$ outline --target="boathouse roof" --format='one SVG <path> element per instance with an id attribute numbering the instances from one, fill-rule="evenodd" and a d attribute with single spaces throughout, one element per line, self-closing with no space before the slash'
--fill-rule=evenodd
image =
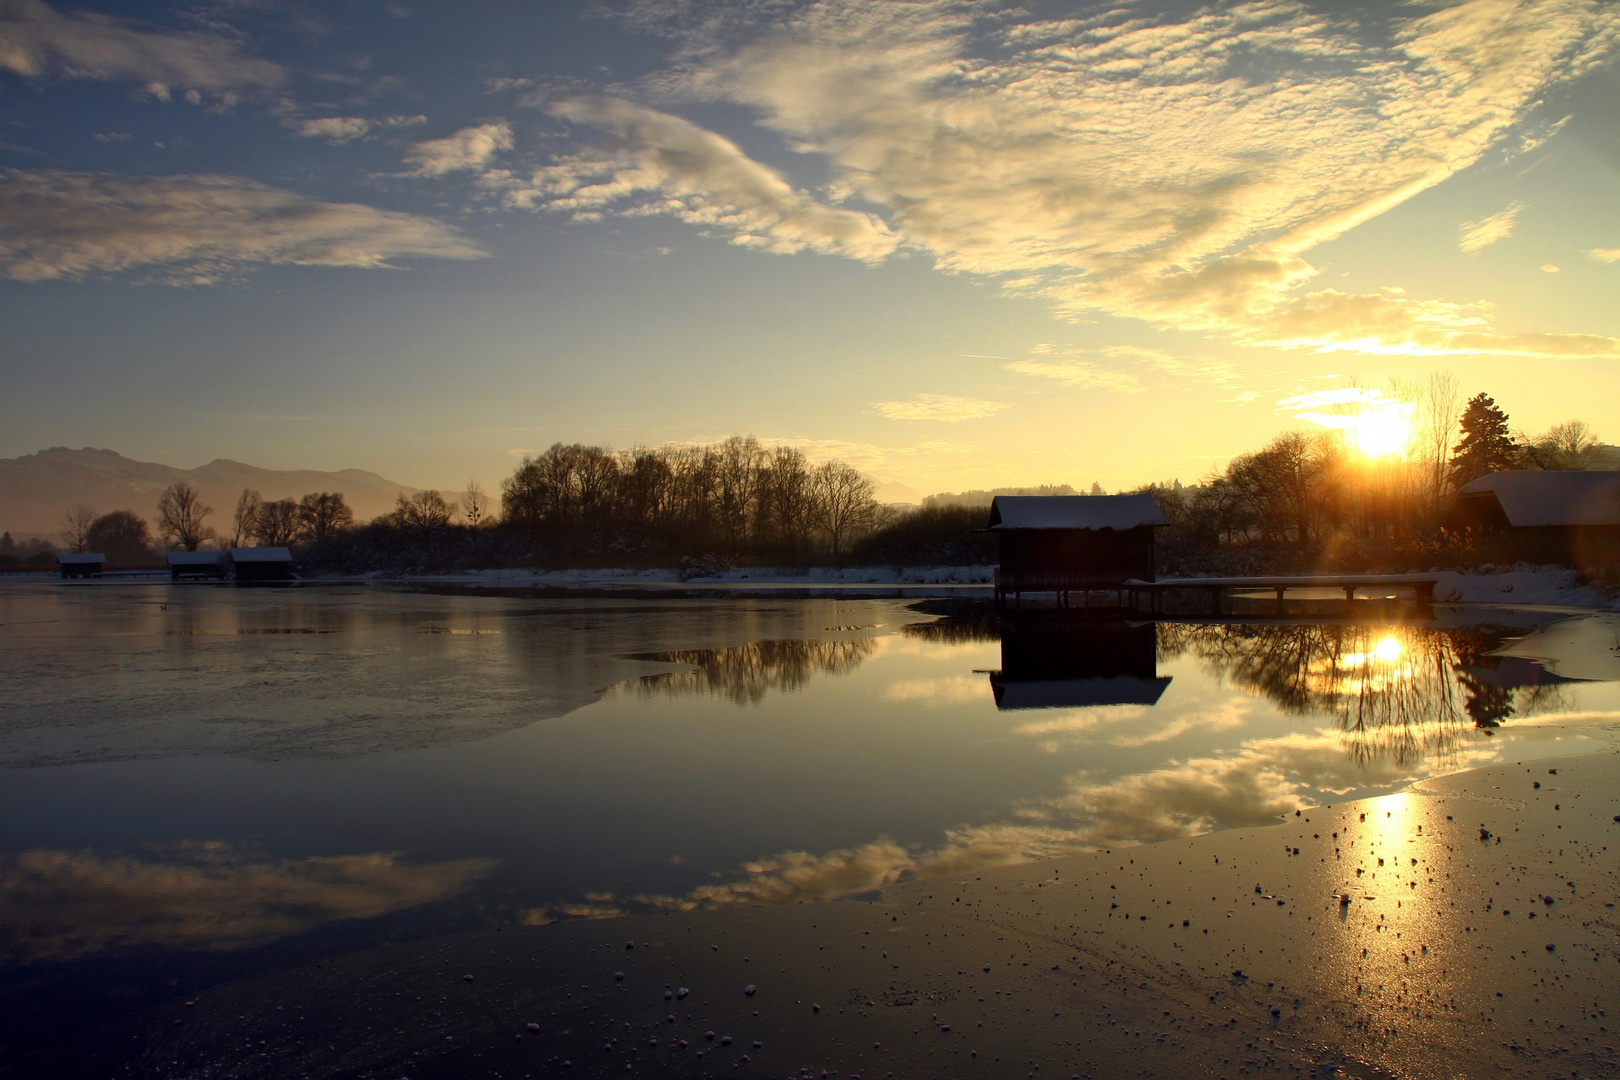
<path id="1" fill-rule="evenodd" d="M 1126 530 L 1144 526 L 1167 526 L 1169 522 L 1150 493 L 1123 495 L 1059 496 L 997 496 L 991 504 L 988 528 L 994 531 L 1031 529 L 1098 530 L 1105 529 Z"/>
<path id="2" fill-rule="evenodd" d="M 232 547 L 230 554 L 233 563 L 292 563 L 291 551 L 286 547 Z"/>
<path id="3" fill-rule="evenodd" d="M 1487 498 L 1493 494 L 1510 524 L 1516 527 L 1558 527 L 1604 525 L 1620 525 L 1620 471 L 1549 471 L 1507 471 L 1492 473 L 1471 482 L 1458 491 L 1459 502 Z"/>

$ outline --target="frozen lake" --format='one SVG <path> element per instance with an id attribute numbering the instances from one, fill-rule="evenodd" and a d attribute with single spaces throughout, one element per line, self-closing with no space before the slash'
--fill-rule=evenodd
<path id="1" fill-rule="evenodd" d="M 1389 792 L 1428 775 L 1602 746 L 1620 718 L 1617 617 L 1447 610 L 1427 625 L 1115 625 L 999 636 L 980 621 L 938 620 L 891 599 L 541 600 L 344 587 L 249 590 L 204 586 L 38 584 L 0 587 L 0 1061 L 81 1027 L 236 976 L 372 944 L 489 926 L 716 905 L 853 897 L 895 880 L 1272 822 L 1300 807 Z"/>

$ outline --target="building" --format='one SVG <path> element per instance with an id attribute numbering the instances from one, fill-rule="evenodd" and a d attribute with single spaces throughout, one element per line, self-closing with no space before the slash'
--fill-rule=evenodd
<path id="1" fill-rule="evenodd" d="M 87 578 L 99 575 L 105 564 L 106 558 L 103 554 L 83 553 L 59 553 L 57 559 L 62 578 Z"/>
<path id="2" fill-rule="evenodd" d="M 231 548 L 230 560 L 234 570 L 235 581 L 239 584 L 249 583 L 284 582 L 294 580 L 292 555 L 287 547 L 252 547 L 248 548 Z"/>
<path id="3" fill-rule="evenodd" d="M 226 551 L 176 551 L 168 553 L 167 560 L 172 580 L 177 581 L 185 579 L 225 579 L 230 569 L 229 555 Z"/>
<path id="4" fill-rule="evenodd" d="M 1614 567 L 1620 558 L 1620 471 L 1548 471 L 1507 471 L 1488 474 L 1460 488 L 1448 520 L 1448 526 L 1498 539 L 1504 559 L 1555 562 L 1583 568 Z"/>
<path id="5" fill-rule="evenodd" d="M 1154 528 L 1170 524 L 1150 493 L 1130 495 L 1098 496 L 999 496 L 992 501 L 987 530 L 997 535 L 1001 562 L 996 579 L 996 604 L 1021 604 L 1027 594 L 1052 594 L 1057 607 L 1071 607 L 1077 595 L 1081 607 L 1090 606 L 1091 592 L 1120 592 L 1128 580 L 1154 580 Z"/>

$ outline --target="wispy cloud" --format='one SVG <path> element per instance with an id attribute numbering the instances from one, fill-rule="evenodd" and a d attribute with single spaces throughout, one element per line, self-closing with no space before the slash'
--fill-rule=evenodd
<path id="1" fill-rule="evenodd" d="M 59 12 L 41 0 L 0 0 L 0 68 L 31 78 L 51 77 L 132 82 L 157 99 L 168 101 L 178 92 L 196 103 L 205 92 L 229 104 L 245 89 L 279 87 L 288 76 L 283 66 L 243 54 L 235 41 L 214 32 L 166 30 L 93 12 Z"/>
<path id="2" fill-rule="evenodd" d="M 967 397 L 927 393 L 922 393 L 907 401 L 890 401 L 873 403 L 873 409 L 886 418 L 896 420 L 929 420 L 947 422 L 957 422 L 991 416 L 1010 408 L 1010 403 L 999 402 Z"/>
<path id="3" fill-rule="evenodd" d="M 1620 248 L 1597 248 L 1588 250 L 1586 254 L 1595 261 L 1607 264 L 1612 264 L 1620 260 Z"/>
<path id="4" fill-rule="evenodd" d="M 1159 390 L 1211 385 L 1229 387 L 1237 383 L 1237 375 L 1226 361 L 1181 358 L 1163 350 L 1124 345 L 1085 347 L 1042 343 L 1031 347 L 1028 358 L 1003 364 L 1004 369 L 1015 373 L 1050 378 L 1070 387 L 1109 390 L 1122 393 L 1142 393 L 1151 387 Z"/>
<path id="5" fill-rule="evenodd" d="M 356 204 L 318 201 L 239 177 L 211 175 L 132 177 L 47 170 L 4 170 L 0 172 L 0 272 L 15 280 L 38 281 L 147 270 L 151 279 L 174 284 L 211 284 L 239 276 L 263 265 L 309 265 L 379 268 L 400 257 L 471 259 L 483 257 L 483 249 L 438 220 Z"/>
<path id="6" fill-rule="evenodd" d="M 730 140 L 681 118 L 624 99 L 605 95 L 538 91 L 525 100 L 553 117 L 603 133 L 596 145 L 561 158 L 527 176 L 501 172 L 486 177 L 486 185 L 500 192 L 508 205 L 569 212 L 578 220 L 594 220 L 609 212 L 637 215 L 663 214 L 729 234 L 736 244 L 782 253 L 807 250 L 833 252 L 870 262 L 894 252 L 898 238 L 872 214 L 824 205 L 791 185 L 775 170 L 751 158 Z"/>
<path id="7" fill-rule="evenodd" d="M 1518 216 L 1525 207 L 1522 202 L 1515 202 L 1503 210 L 1475 221 L 1467 222 L 1461 226 L 1460 250 L 1466 253 L 1475 253 L 1492 244 L 1511 235 Z"/>
<path id="8" fill-rule="evenodd" d="M 462 129 L 445 138 L 416 142 L 403 155 L 410 174 L 422 177 L 439 177 L 453 172 L 483 170 L 493 161 L 498 153 L 512 149 L 514 142 L 512 128 L 503 120 L 497 120 Z"/>
<path id="9" fill-rule="evenodd" d="M 990 276 L 1011 292 L 1046 297 L 1068 318 L 1106 312 L 1281 348 L 1380 353 L 1620 356 L 1620 341 L 1604 337 L 1497 333 L 1483 307 L 1380 293 L 1304 292 L 1318 272 L 1305 254 L 1453 175 L 1524 131 L 1549 89 L 1605 63 L 1620 40 L 1620 8 L 1587 0 L 1472 0 L 1395 17 L 1369 38 L 1355 22 L 1285 0 L 1262 0 L 1179 15 L 1123 5 L 1091 18 L 1041 21 L 952 0 L 820 0 L 767 27 L 753 8 L 713 10 L 675 27 L 685 37 L 673 67 L 642 85 L 662 102 L 725 101 L 749 107 L 794 150 L 822 154 L 843 204 L 859 199 L 880 212 L 838 219 L 722 138 L 650 107 L 597 96 L 545 99 L 552 115 L 610 131 L 609 145 L 560 158 L 512 196 L 584 215 L 670 213 L 776 250 L 823 249 L 873 260 L 902 247 L 928 254 L 945 271 Z M 774 197 L 735 198 L 732 177 L 767 175 L 802 216 L 785 237 L 770 225 L 782 217 Z"/>
<path id="10" fill-rule="evenodd" d="M 360 139 L 380 129 L 398 129 L 427 123 L 426 117 L 421 115 L 408 116 L 393 116 L 377 119 L 350 116 L 306 118 L 286 118 L 282 124 L 291 129 L 295 135 L 305 138 L 319 138 L 333 144 L 340 144 Z"/>

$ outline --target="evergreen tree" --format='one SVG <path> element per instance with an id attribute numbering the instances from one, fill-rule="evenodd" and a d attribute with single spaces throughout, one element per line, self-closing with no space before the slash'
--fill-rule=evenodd
<path id="1" fill-rule="evenodd" d="M 1490 473 L 1514 468 L 1520 454 L 1510 435 L 1507 416 L 1487 394 L 1479 393 L 1469 400 L 1460 421 L 1462 438 L 1453 449 L 1451 475 L 1453 486 L 1459 487 Z"/>

